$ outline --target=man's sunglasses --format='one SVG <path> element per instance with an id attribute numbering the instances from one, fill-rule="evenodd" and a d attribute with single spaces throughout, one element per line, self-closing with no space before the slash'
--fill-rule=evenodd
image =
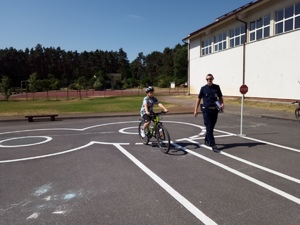
<path id="1" fill-rule="evenodd" d="M 207 78 L 206 80 L 208 81 L 209 80 L 213 80 L 213 78 Z"/>

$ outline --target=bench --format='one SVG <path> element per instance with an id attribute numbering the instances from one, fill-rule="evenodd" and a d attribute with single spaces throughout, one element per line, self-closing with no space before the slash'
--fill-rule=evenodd
<path id="1" fill-rule="evenodd" d="M 50 117 L 51 119 L 51 121 L 55 121 L 55 117 L 59 115 L 56 114 L 49 114 L 45 115 L 28 115 L 24 117 L 28 119 L 28 122 L 33 122 L 33 118 L 36 117 Z"/>

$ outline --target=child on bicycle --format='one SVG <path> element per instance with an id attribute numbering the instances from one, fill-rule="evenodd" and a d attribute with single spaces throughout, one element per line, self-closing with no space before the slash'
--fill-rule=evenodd
<path id="1" fill-rule="evenodd" d="M 153 108 L 154 104 L 156 104 L 166 112 L 168 112 L 168 109 L 164 107 L 162 103 L 161 104 L 155 96 L 154 98 L 154 88 L 151 86 L 150 86 L 146 88 L 147 97 L 144 97 L 142 105 L 140 112 L 140 114 L 144 121 L 144 126 L 141 131 L 141 136 L 144 137 L 145 137 L 145 132 L 144 130 L 148 128 L 150 124 L 151 120 L 151 112 L 153 112 Z"/>

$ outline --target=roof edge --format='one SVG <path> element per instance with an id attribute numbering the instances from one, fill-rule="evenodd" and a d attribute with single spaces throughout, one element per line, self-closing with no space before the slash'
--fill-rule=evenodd
<path id="1" fill-rule="evenodd" d="M 232 16 L 236 16 L 236 14 L 242 12 L 247 9 L 265 0 L 255 0 L 253 1 L 248 3 L 242 6 L 227 13 L 217 18 L 216 17 L 216 21 L 206 26 L 195 31 L 191 33 L 186 37 L 183 39 L 182 40 L 183 42 L 187 42 L 186 41 L 194 36 L 195 36 L 202 31 L 211 27 L 219 23 L 223 22 L 228 19 L 234 17 Z"/>

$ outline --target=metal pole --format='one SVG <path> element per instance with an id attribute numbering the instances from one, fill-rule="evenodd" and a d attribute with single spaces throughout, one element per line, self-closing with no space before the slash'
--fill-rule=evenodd
<path id="1" fill-rule="evenodd" d="M 246 50 L 247 36 L 248 32 L 246 31 L 248 30 L 247 26 L 247 22 L 244 21 L 239 19 L 237 15 L 236 16 L 236 20 L 237 20 L 245 24 L 245 40 L 243 44 L 243 72 L 242 83 L 244 86 L 245 82 L 245 66 L 246 60 L 245 62 L 246 54 Z M 242 94 L 241 111 L 241 117 L 240 132 L 240 136 L 245 136 L 242 132 L 243 120 L 243 116 L 244 100 L 244 94 Z"/>
<path id="2" fill-rule="evenodd" d="M 242 131 L 243 129 L 243 119 L 244 103 L 244 94 L 242 94 L 241 110 L 241 117 L 240 132 L 240 136 L 245 136 Z M 246 43 L 245 44 L 244 42 L 243 47 L 243 82 L 242 80 L 244 86 L 245 83 L 245 61 Z M 247 39 L 245 38 L 245 43 L 246 42 Z M 247 29 L 247 26 L 246 27 Z"/>
<path id="3" fill-rule="evenodd" d="M 244 101 L 244 95 L 242 95 L 241 111 L 241 119 L 240 132 L 240 136 L 246 136 L 244 135 L 243 134 L 243 125 L 242 127 L 243 121 L 243 115 Z"/>

